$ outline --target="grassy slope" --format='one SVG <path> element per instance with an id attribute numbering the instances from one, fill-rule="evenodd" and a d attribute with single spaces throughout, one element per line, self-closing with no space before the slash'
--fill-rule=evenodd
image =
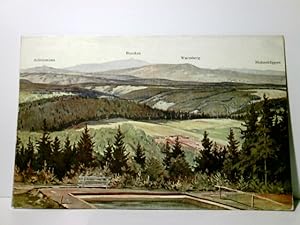
<path id="1" fill-rule="evenodd" d="M 125 137 L 124 141 L 126 145 L 127 150 L 132 153 L 134 148 L 139 141 L 143 147 L 147 150 L 147 154 L 156 156 L 161 157 L 159 146 L 155 144 L 154 139 L 150 136 L 145 134 L 142 130 L 134 129 L 134 127 L 130 125 L 122 125 L 121 129 Z M 105 148 L 108 143 L 113 143 L 116 132 L 116 128 L 106 128 L 104 129 L 90 129 L 90 133 L 95 143 L 95 149 L 94 147 L 96 153 L 102 154 Z M 80 139 L 81 129 L 66 129 L 66 130 L 54 132 L 51 132 L 50 135 L 53 139 L 56 136 L 63 142 L 68 135 L 72 144 Z M 39 132 L 19 131 L 18 134 L 21 139 L 21 143 L 26 143 L 30 136 L 33 142 L 35 142 L 43 135 Z"/>
<path id="2" fill-rule="evenodd" d="M 159 137 L 179 135 L 186 136 L 198 141 L 203 138 L 203 133 L 205 130 L 208 131 L 210 137 L 215 141 L 220 144 L 226 144 L 226 138 L 229 132 L 229 129 L 232 128 L 237 132 L 234 132 L 238 135 L 241 125 L 241 121 L 234 120 L 228 119 L 195 119 L 191 120 L 166 121 L 142 121 L 122 120 L 120 121 L 110 120 L 104 123 L 103 122 L 95 123 L 88 125 L 89 128 L 94 129 L 112 128 L 116 128 L 120 125 L 132 125 L 134 128 L 142 130 L 147 134 L 153 137 Z"/>
<path id="3" fill-rule="evenodd" d="M 199 119 L 195 120 L 178 121 L 160 122 L 159 121 L 153 122 L 139 122 L 127 120 L 123 120 L 119 121 L 109 120 L 105 122 L 92 122 L 88 125 L 91 134 L 95 143 L 95 152 L 102 154 L 105 147 L 108 143 L 113 143 L 117 127 L 120 126 L 123 133 L 124 133 L 126 146 L 127 150 L 133 155 L 133 151 L 138 142 L 145 148 L 147 157 L 152 156 L 159 158 L 162 158 L 161 149 L 162 145 L 155 142 L 155 137 L 162 137 L 174 135 L 181 135 L 189 137 L 190 139 L 200 143 L 202 138 L 203 131 L 206 130 L 209 132 L 209 137 L 220 144 L 226 144 L 226 137 L 228 136 L 229 128 L 234 126 L 236 136 L 238 136 L 241 123 L 240 121 L 225 119 Z M 79 140 L 82 128 L 76 129 L 68 129 L 50 133 L 51 138 L 58 136 L 62 142 L 63 142 L 68 135 L 72 143 Z M 21 139 L 22 143 L 26 143 L 29 137 L 35 142 L 41 137 L 41 133 L 24 131 L 19 131 L 18 134 Z M 186 151 L 186 157 L 190 164 L 193 165 L 193 158 L 198 151 L 197 150 L 184 147 Z"/>
<path id="4" fill-rule="evenodd" d="M 196 110 L 213 115 L 230 114 L 240 110 L 245 107 L 251 102 L 259 100 L 262 98 L 263 93 L 266 93 L 269 98 L 275 98 L 284 97 L 286 94 L 284 85 L 258 84 L 222 83 L 210 83 L 186 84 L 182 83 L 165 86 L 163 85 L 152 85 L 140 86 L 130 85 L 132 90 L 124 92 L 115 90 L 128 87 L 128 85 L 124 85 L 121 83 L 101 85 L 97 84 L 60 85 L 46 84 L 37 84 L 21 81 L 20 86 L 20 95 L 22 100 L 24 95 L 23 93 L 25 90 L 25 99 L 43 98 L 42 94 L 50 98 L 52 92 L 66 92 L 81 96 L 97 97 L 107 95 L 117 96 L 129 100 L 133 100 L 141 103 L 145 103 L 150 106 L 154 106 L 157 102 L 161 101 L 162 106 L 164 102 L 169 103 L 175 103 L 168 109 L 186 111 L 192 111 Z M 106 90 L 104 95 L 102 90 Z M 32 92 L 32 96 L 30 96 L 30 92 Z"/>
<path id="5" fill-rule="evenodd" d="M 179 135 L 186 136 L 195 141 L 199 142 L 201 141 L 204 130 L 208 131 L 209 137 L 220 144 L 225 145 L 229 130 L 229 128 L 233 128 L 237 138 L 240 141 L 239 137 L 241 125 L 240 121 L 224 119 L 200 119 L 196 120 L 174 121 L 154 121 L 110 120 L 103 120 L 100 122 L 90 123 L 91 132 L 96 143 L 95 148 L 96 152 L 101 153 L 108 142 L 112 142 L 116 127 L 120 124 L 125 136 L 125 140 L 128 150 L 132 152 L 137 143 L 140 142 L 146 149 L 148 153 L 161 157 L 159 146 L 155 142 L 154 137 L 161 137 Z M 262 91 L 265 91 L 270 94 L 282 95 L 282 91 L 276 91 L 282 87 L 263 85 L 249 85 L 226 83 L 220 84 L 208 84 L 188 87 L 184 86 L 174 86 L 170 87 L 150 86 L 146 89 L 133 91 L 121 96 L 127 99 L 133 99 L 139 102 L 145 102 L 149 105 L 155 104 L 158 100 L 157 96 L 168 102 L 177 102 L 171 109 L 190 110 L 199 109 L 202 111 L 213 113 L 230 113 L 236 110 L 247 109 L 247 103 L 261 97 Z M 21 92 L 26 91 L 27 93 L 39 91 L 46 91 L 45 96 L 48 92 L 69 90 L 73 93 L 76 91 L 80 92 L 85 89 L 79 87 L 69 86 L 49 85 L 26 83 L 21 83 Z M 67 135 L 74 141 L 79 139 L 80 134 L 80 130 L 70 129 L 65 130 L 51 133 L 52 136 L 58 135 L 63 141 Z M 37 140 L 41 135 L 40 133 L 23 131 L 18 131 L 24 143 L 31 135 L 33 140 Z M 82 102 L 74 108 L 69 108 L 69 112 L 75 113 L 82 109 Z M 60 100 L 51 115 L 58 110 L 60 119 L 64 112 L 60 110 Z M 55 98 L 50 98 L 42 104 L 51 102 Z M 187 151 L 190 160 L 194 153 Z M 33 114 L 26 114 L 26 121 Z M 103 106 L 99 104 L 99 110 L 103 111 Z M 70 100 L 70 96 L 58 99 L 66 99 Z M 41 107 L 37 105 L 37 113 Z M 123 106 L 122 112 L 126 111 Z M 50 110 L 45 108 L 46 112 Z M 43 115 L 42 112 L 37 115 Z M 85 118 L 87 120 L 93 118 Z"/>
<path id="6" fill-rule="evenodd" d="M 273 98 L 287 94 L 280 87 L 274 86 L 258 86 L 252 85 L 247 86 L 243 85 L 221 84 L 220 85 L 183 87 L 173 87 L 165 88 L 149 87 L 144 90 L 136 90 L 120 96 L 121 97 L 126 99 L 135 100 L 139 102 L 146 103 L 147 105 L 154 106 L 159 101 L 170 103 L 175 103 L 169 109 L 175 110 L 190 111 L 197 110 L 211 115 L 230 114 L 246 106 L 251 102 L 262 98 L 262 94 L 266 93 L 268 97 Z"/>

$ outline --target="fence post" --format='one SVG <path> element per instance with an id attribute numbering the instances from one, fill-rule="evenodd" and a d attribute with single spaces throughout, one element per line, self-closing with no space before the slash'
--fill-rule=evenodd
<path id="1" fill-rule="evenodd" d="M 219 186 L 219 197 L 221 200 L 221 186 Z"/>
<path id="2" fill-rule="evenodd" d="M 254 194 L 252 194 L 251 197 L 251 208 L 254 208 Z"/>

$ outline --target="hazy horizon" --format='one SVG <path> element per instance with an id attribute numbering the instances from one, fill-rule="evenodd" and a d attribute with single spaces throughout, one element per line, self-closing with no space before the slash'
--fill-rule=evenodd
<path id="1" fill-rule="evenodd" d="M 184 64 L 188 63 L 200 68 L 217 69 L 232 69 L 285 71 L 284 45 L 282 36 L 234 36 L 188 37 L 70 37 L 23 37 L 21 45 L 21 59 L 20 68 L 24 69 L 41 66 L 47 66 L 57 68 L 63 68 L 70 67 L 82 64 L 100 64 L 114 61 L 131 59 L 146 61 L 150 64 Z M 277 62 L 277 64 L 269 64 L 267 63 L 257 64 L 256 61 L 265 62 Z M 136 55 L 127 55 L 126 52 L 133 53 L 141 53 Z"/>
<path id="2" fill-rule="evenodd" d="M 149 66 L 150 65 L 155 65 L 164 64 L 175 65 L 186 64 L 190 64 L 197 67 L 201 69 L 211 69 L 228 70 L 250 70 L 267 71 L 272 71 L 281 72 L 285 72 L 285 70 L 267 69 L 259 69 L 241 68 L 225 68 L 227 67 L 219 68 L 213 68 L 203 67 L 199 67 L 191 63 L 154 63 L 147 62 Z M 69 67 L 71 67 L 83 65 L 91 65 L 93 64 L 98 65 L 98 64 L 114 62 L 115 61 L 106 61 L 108 62 L 96 63 L 88 63 L 76 64 L 72 66 L 62 67 L 57 67 L 49 65 L 45 65 L 45 64 L 37 66 L 24 68 L 20 68 L 23 70 L 40 67 L 49 67 L 57 69 L 63 69 L 68 70 Z M 129 60 L 127 59 L 122 59 L 125 60 Z M 114 60 L 117 61 L 121 61 L 119 60 Z"/>

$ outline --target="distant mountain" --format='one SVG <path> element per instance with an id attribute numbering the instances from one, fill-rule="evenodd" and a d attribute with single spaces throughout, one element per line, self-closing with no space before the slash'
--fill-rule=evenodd
<path id="1" fill-rule="evenodd" d="M 280 71 L 250 70 L 230 69 L 210 69 L 200 68 L 190 64 L 152 64 L 138 67 L 133 67 L 125 69 L 117 69 L 93 73 L 72 71 L 68 69 L 59 69 L 45 66 L 37 67 L 21 70 L 21 78 L 28 80 L 34 83 L 68 84 L 85 83 L 111 84 L 115 83 L 122 84 L 143 84 L 170 85 L 174 84 L 199 82 L 204 83 L 214 83 L 227 82 L 253 84 L 273 84 L 286 85 L 286 78 L 284 73 L 280 73 Z M 132 62 L 141 61 L 132 59 L 126 62 Z M 114 65 L 115 69 L 117 64 L 120 66 L 122 63 L 118 63 Z M 123 66 L 125 66 L 124 60 L 122 60 Z M 112 61 L 108 64 L 114 64 Z M 101 69 L 105 69 L 104 65 Z M 113 61 L 116 62 L 122 62 L 120 61 Z"/>
<path id="2" fill-rule="evenodd" d="M 69 74 L 65 74 L 45 73 L 39 73 L 41 74 L 35 73 L 24 73 L 26 74 L 21 74 L 21 79 L 30 81 L 30 82 L 34 83 L 49 84 L 68 85 L 72 84 L 89 83 L 98 83 L 100 80 L 96 78 L 87 76 L 73 75 Z"/>
<path id="3" fill-rule="evenodd" d="M 261 70 L 247 69 L 243 69 L 231 68 L 226 70 L 230 70 L 242 73 L 253 74 L 259 74 L 270 75 L 285 76 L 285 72 L 284 71 L 272 70 Z"/>
<path id="4" fill-rule="evenodd" d="M 76 72 L 64 69 L 62 69 L 46 66 L 37 66 L 39 67 L 34 67 L 25 69 L 21 69 L 21 73 L 25 73 L 38 74 L 46 74 L 44 73 L 51 74 L 77 74 Z"/>
<path id="5" fill-rule="evenodd" d="M 128 75 L 122 76 L 124 75 L 109 75 L 109 76 L 101 74 L 85 73 L 67 70 L 68 69 L 61 69 L 52 67 L 44 66 L 40 66 L 21 70 L 20 78 L 34 83 L 57 84 L 66 85 L 70 84 L 83 83 L 115 83 L 115 81 L 125 81 L 134 79 L 138 79 L 136 77 Z"/>
<path id="6" fill-rule="evenodd" d="M 145 79 L 165 79 L 177 81 L 183 81 L 206 82 L 230 82 L 262 84 L 264 83 L 279 84 L 285 84 L 286 82 L 285 76 L 272 75 L 268 72 L 261 71 L 260 74 L 257 70 L 255 73 L 234 71 L 235 70 L 214 69 L 210 69 L 200 68 L 195 66 L 191 64 L 153 64 L 135 68 L 123 69 L 119 70 L 115 70 L 102 72 L 102 74 L 111 75 L 129 75 Z"/>
<path id="7" fill-rule="evenodd" d="M 92 73 L 101 72 L 109 70 L 116 70 L 132 68 L 139 67 L 147 65 L 149 65 L 149 63 L 145 61 L 134 59 L 127 59 L 123 60 L 119 60 L 102 63 L 96 64 L 81 64 L 70 67 L 67 67 L 63 69 L 79 72 L 86 73 Z"/>
<path id="8" fill-rule="evenodd" d="M 22 82 L 26 82 L 44 84 L 66 85 L 79 84 L 83 84 L 90 83 L 88 84 L 107 85 L 160 85 L 164 86 L 181 85 L 194 85 L 196 82 L 186 81 L 175 81 L 164 79 L 148 79 L 138 78 L 133 76 L 127 75 L 104 75 L 94 76 L 80 75 L 60 74 L 40 73 L 42 74 L 32 73 L 27 73 L 25 74 L 21 74 L 21 78 Z"/>

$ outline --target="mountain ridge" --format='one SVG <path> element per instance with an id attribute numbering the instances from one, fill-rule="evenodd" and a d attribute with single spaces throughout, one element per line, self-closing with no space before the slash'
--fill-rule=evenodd
<path id="1" fill-rule="evenodd" d="M 80 64 L 73 66 L 69 67 L 65 67 L 64 69 L 77 72 L 88 73 L 94 73 L 101 72 L 109 70 L 124 69 L 143 66 L 146 65 L 150 64 L 149 63 L 145 61 L 131 58 L 131 59 L 118 60 L 110 61 L 102 63 L 94 63 Z"/>
<path id="2" fill-rule="evenodd" d="M 44 66 L 29 67 L 31 68 L 21 69 L 20 72 L 21 74 L 30 73 L 41 73 L 58 74 L 71 74 L 75 75 L 79 73 L 76 73 L 76 72 L 61 68 L 59 68 L 48 66 L 42 65 Z"/>
<path id="3" fill-rule="evenodd" d="M 285 84 L 285 79 L 284 72 L 282 76 L 274 75 L 270 75 L 270 72 L 266 74 L 262 71 L 261 73 L 255 72 L 257 73 L 247 73 L 239 72 L 234 70 L 222 69 L 214 69 L 200 68 L 188 63 L 183 64 L 153 64 L 140 67 L 118 70 L 106 71 L 97 74 L 116 75 L 129 75 L 134 76 L 139 78 L 150 79 L 148 78 L 157 79 L 166 79 L 178 81 L 184 81 L 207 82 L 228 82 L 251 83 L 266 83 Z"/>
<path id="4" fill-rule="evenodd" d="M 260 71 L 256 70 L 251 73 L 247 69 L 248 73 L 225 69 L 214 69 L 200 68 L 188 63 L 183 64 L 151 64 L 138 67 L 133 67 L 124 69 L 104 71 L 102 72 L 88 73 L 76 72 L 68 70 L 45 66 L 32 68 L 21 71 L 21 77 L 26 78 L 32 82 L 43 83 L 53 83 L 53 79 L 56 83 L 69 84 L 90 82 L 101 83 L 102 80 L 130 81 L 151 79 L 154 80 L 166 80 L 184 82 L 184 81 L 193 82 L 215 83 L 228 82 L 262 84 L 286 84 L 286 79 L 284 75 L 278 76 L 278 74 L 272 75 L 270 71 Z"/>

